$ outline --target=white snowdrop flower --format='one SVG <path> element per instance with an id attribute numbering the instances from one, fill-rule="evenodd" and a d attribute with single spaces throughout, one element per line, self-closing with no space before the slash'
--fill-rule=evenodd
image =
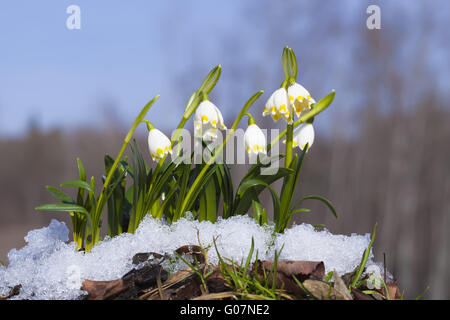
<path id="1" fill-rule="evenodd" d="M 151 156 L 154 161 L 160 159 L 170 153 L 171 155 L 172 151 L 171 142 L 169 138 L 159 130 L 154 128 L 149 131 L 148 140 L 148 144 Z"/>
<path id="2" fill-rule="evenodd" d="M 220 129 L 224 130 L 228 128 L 224 124 L 222 113 L 220 111 L 212 102 L 205 100 L 200 103 L 196 110 L 194 117 L 194 128 L 197 135 L 202 137 L 205 140 L 213 140 L 217 138 L 217 130 Z"/>
<path id="3" fill-rule="evenodd" d="M 262 153 L 266 154 L 266 139 L 264 134 L 260 128 L 255 124 L 250 124 L 244 134 L 244 141 L 246 149 L 249 154 L 252 153 L 258 155 L 256 154 Z"/>
<path id="4" fill-rule="evenodd" d="M 305 147 L 307 143 L 308 145 L 308 149 L 313 145 L 315 135 L 313 125 L 309 123 L 303 123 L 294 128 L 293 137 L 293 148 L 294 148 L 298 146 L 302 151 Z M 282 142 L 286 143 L 286 139 Z"/>
<path id="5" fill-rule="evenodd" d="M 292 106 L 289 101 L 286 89 L 280 88 L 275 91 L 270 97 L 266 103 L 265 108 L 263 112 L 263 116 L 270 115 L 276 123 L 281 117 L 289 123 L 292 123 L 293 117 L 292 110 Z"/>
<path id="6" fill-rule="evenodd" d="M 372 290 L 375 289 L 381 289 L 383 282 L 383 281 L 380 268 L 376 265 L 375 264 L 367 267 L 365 273 L 369 275 L 369 276 L 366 283 L 368 289 Z"/>
<path id="7" fill-rule="evenodd" d="M 289 87 L 287 91 L 289 100 L 295 113 L 299 118 L 301 111 L 309 110 L 311 106 L 315 101 L 311 96 L 309 92 L 301 85 L 296 82 Z"/>

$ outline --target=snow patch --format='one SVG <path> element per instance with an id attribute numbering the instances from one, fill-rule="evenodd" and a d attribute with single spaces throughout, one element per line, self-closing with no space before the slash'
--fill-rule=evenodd
<path id="1" fill-rule="evenodd" d="M 245 260 L 250 250 L 252 238 L 260 260 L 273 259 L 276 251 L 282 248 L 280 260 L 298 260 L 323 261 L 327 272 L 335 270 L 341 275 L 354 269 L 360 262 L 362 256 L 370 241 L 370 235 L 334 235 L 327 231 L 315 231 L 313 226 L 305 224 L 293 226 L 282 234 L 275 234 L 273 226 L 260 226 L 250 217 L 244 215 L 225 219 L 220 219 L 215 223 L 195 221 L 189 218 L 183 218 L 171 225 L 147 216 L 133 235 L 126 233 L 113 238 L 107 237 L 93 248 L 90 253 L 76 252 L 76 243 L 68 242 L 70 232 L 64 223 L 52 220 L 48 227 L 30 231 L 25 238 L 27 245 L 19 250 L 13 249 L 8 253 L 9 265 L 0 267 L 0 295 L 6 295 L 11 287 L 21 283 L 23 289 L 12 299 L 76 299 L 85 293 L 79 289 L 83 280 L 112 280 L 120 278 L 134 267 L 131 259 L 136 253 L 145 252 L 171 253 L 178 248 L 187 244 L 197 245 L 199 239 L 204 248 L 213 244 L 214 238 L 221 256 L 238 261 Z M 213 245 L 208 252 L 208 261 L 215 264 L 219 261 Z"/>

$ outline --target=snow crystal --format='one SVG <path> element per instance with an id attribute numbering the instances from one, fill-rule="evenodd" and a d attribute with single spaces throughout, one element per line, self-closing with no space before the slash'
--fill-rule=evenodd
<path id="1" fill-rule="evenodd" d="M 282 248 L 280 260 L 300 260 L 323 261 L 327 272 L 335 269 L 340 274 L 352 271 L 359 263 L 363 253 L 370 241 L 369 235 L 334 235 L 326 231 L 315 231 L 311 225 L 301 224 L 286 230 L 284 234 L 275 234 L 273 226 L 260 226 L 251 218 L 245 215 L 224 219 L 220 219 L 215 223 L 195 221 L 189 218 L 184 218 L 170 225 L 162 221 L 154 219 L 149 216 L 144 219 L 134 234 L 125 233 L 113 238 L 107 237 L 99 243 L 88 253 L 76 251 L 76 244 L 68 241 L 69 231 L 64 223 L 52 220 L 48 227 L 30 231 L 25 238 L 27 245 L 19 250 L 13 249 L 8 253 L 9 265 L 0 268 L 0 295 L 6 295 L 11 287 L 21 283 L 20 294 L 11 299 L 76 299 L 86 293 L 79 289 L 84 279 L 97 280 L 113 280 L 121 277 L 133 268 L 132 259 L 136 253 L 146 252 L 171 253 L 179 247 L 189 244 L 196 245 L 200 242 L 204 248 L 209 247 L 207 259 L 211 264 L 218 264 L 218 259 L 214 244 L 214 240 L 221 256 L 240 262 L 248 257 L 253 237 L 255 253 L 253 259 L 258 251 L 258 260 L 273 259 L 276 251 Z M 178 269 L 186 267 L 179 263 Z"/>

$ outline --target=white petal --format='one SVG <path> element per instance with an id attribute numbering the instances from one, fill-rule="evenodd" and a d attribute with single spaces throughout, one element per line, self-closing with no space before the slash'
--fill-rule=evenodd
<path id="1" fill-rule="evenodd" d="M 200 122 L 204 124 L 209 123 L 217 123 L 219 119 L 214 104 L 209 101 L 202 101 L 197 108 L 194 117 L 194 122 Z"/>
<path id="2" fill-rule="evenodd" d="M 295 142 L 295 146 L 297 146 L 302 150 L 307 143 L 309 148 L 313 145 L 315 135 L 313 125 L 308 123 L 302 123 L 294 129 L 294 133 L 293 140 Z"/>
<path id="3" fill-rule="evenodd" d="M 266 140 L 266 139 L 263 132 L 262 131 L 256 124 L 249 125 L 244 135 L 244 140 L 245 146 L 248 152 L 251 153 L 257 154 L 261 152 L 265 154 Z"/>
<path id="4" fill-rule="evenodd" d="M 222 114 L 218 108 L 218 107 L 213 104 L 214 107 L 216 111 L 218 120 L 217 126 L 221 129 L 226 129 L 226 126 L 225 126 Z"/>
<path id="5" fill-rule="evenodd" d="M 293 83 L 288 89 L 288 93 L 289 99 L 295 110 L 296 115 L 299 117 L 302 111 L 309 109 L 311 104 L 316 102 L 315 101 L 312 97 L 311 97 L 309 92 L 301 85 L 297 83 Z"/>
<path id="6" fill-rule="evenodd" d="M 149 150 L 151 154 L 153 160 L 158 159 L 169 153 L 171 153 L 171 144 L 170 139 L 159 130 L 157 129 L 152 129 L 149 133 L 148 138 L 148 142 Z"/>
<path id="7" fill-rule="evenodd" d="M 285 89 L 284 88 L 280 88 L 274 92 L 274 98 L 273 96 L 275 106 L 277 109 L 279 113 L 284 114 L 289 111 L 289 106 L 287 93 Z"/>
<path id="8" fill-rule="evenodd" d="M 263 112 L 263 116 L 265 116 L 271 114 L 271 110 L 273 106 L 276 110 L 276 108 L 275 106 L 273 96 L 274 98 L 274 93 L 272 93 L 272 94 L 269 98 L 266 103 L 265 108 Z"/>

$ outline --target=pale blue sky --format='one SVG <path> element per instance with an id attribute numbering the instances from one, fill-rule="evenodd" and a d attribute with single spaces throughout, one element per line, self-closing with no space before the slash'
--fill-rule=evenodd
<path id="1" fill-rule="evenodd" d="M 183 1 L 42 0 L 38 1 L 4 0 L 0 8 L 0 136 L 13 136 L 25 132 L 31 118 L 42 128 L 74 128 L 86 125 L 99 126 L 105 102 L 113 101 L 118 115 L 127 126 L 145 103 L 158 93 L 162 95 L 158 105 L 150 111 L 149 118 L 158 120 L 162 127 L 171 128 L 178 122 L 183 104 L 200 83 L 200 76 L 219 63 L 223 65 L 224 73 L 216 93 L 219 100 L 230 105 L 224 112 L 225 116 L 233 116 L 246 98 L 259 89 L 274 90 L 282 75 L 280 55 L 284 45 L 291 45 L 295 50 L 299 59 L 321 53 L 320 64 L 312 59 L 301 61 L 302 79 L 315 90 L 319 98 L 335 88 L 343 108 L 355 102 L 352 84 L 344 81 L 357 72 L 351 69 L 353 54 L 362 40 L 355 35 L 365 26 L 366 13 L 364 9 L 367 5 L 356 5 L 356 1 L 349 0 L 339 7 L 332 1 L 322 1 L 324 12 L 320 15 L 305 6 L 305 12 L 292 13 L 292 17 L 284 17 L 285 13 L 279 2 L 269 1 L 204 1 L 195 0 Z M 334 38 L 332 29 L 327 38 L 308 37 L 320 29 L 326 14 L 339 15 L 345 32 Z M 403 1 L 403 6 L 382 7 L 383 15 L 390 19 L 404 18 L 406 23 L 412 23 L 417 12 Z M 81 7 L 81 30 L 67 30 L 66 25 L 66 9 L 71 3 Z M 277 35 L 274 25 L 284 24 L 288 27 L 295 26 L 295 32 Z M 445 50 L 433 50 L 434 62 L 445 61 L 449 58 Z M 434 45 L 439 49 L 438 39 Z M 267 86 L 262 89 L 255 84 Z M 406 46 L 406 57 L 410 54 Z"/>

